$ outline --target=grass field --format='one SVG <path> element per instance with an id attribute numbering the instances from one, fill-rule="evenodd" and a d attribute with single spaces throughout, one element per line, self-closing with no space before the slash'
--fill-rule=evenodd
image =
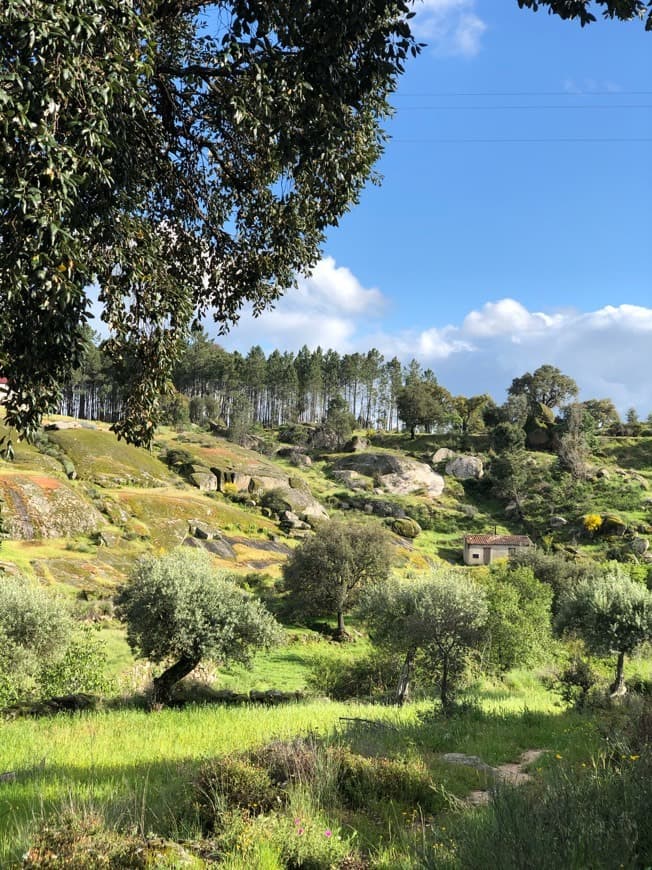
<path id="1" fill-rule="evenodd" d="M 516 760 L 524 750 L 533 748 L 550 750 L 539 766 L 587 763 L 601 741 L 593 719 L 563 709 L 532 675 L 516 672 L 504 684 L 483 683 L 468 694 L 474 708 L 451 719 L 434 716 L 432 702 L 422 702 L 400 709 L 378 705 L 337 703 L 315 700 L 275 707 L 206 705 L 149 713 L 134 708 L 2 723 L 0 747 L 0 772 L 15 772 L 16 780 L 0 783 L 0 867 L 14 867 L 40 819 L 69 808 L 98 810 L 110 825 L 126 828 L 136 825 L 139 830 L 182 839 L 199 835 L 199 827 L 191 784 L 203 760 L 302 734 L 318 734 L 346 744 L 365 754 L 401 759 L 410 764 L 426 765 L 435 781 L 445 792 L 462 797 L 483 782 L 477 771 L 444 763 L 439 756 L 447 751 L 477 755 L 490 764 Z M 370 722 L 385 724 L 374 728 Z"/>

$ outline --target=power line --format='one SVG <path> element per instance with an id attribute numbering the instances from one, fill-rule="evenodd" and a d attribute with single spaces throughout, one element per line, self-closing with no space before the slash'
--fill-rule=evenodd
<path id="1" fill-rule="evenodd" d="M 517 97 L 562 96 L 566 97 L 621 96 L 647 96 L 652 95 L 652 90 L 642 91 L 586 91 L 580 92 L 558 91 L 549 91 L 491 92 L 429 92 L 411 93 L 395 92 L 392 96 L 397 97 L 419 98 L 424 97 L 510 97 Z"/>
<path id="2" fill-rule="evenodd" d="M 576 105 L 550 104 L 538 105 L 534 104 L 504 105 L 494 104 L 490 105 L 474 105 L 402 106 L 394 107 L 398 112 L 431 110 L 435 111 L 460 110 L 464 111 L 471 110 L 527 110 L 531 109 L 538 110 L 594 110 L 646 109 L 652 109 L 652 104 L 638 104 L 606 105 L 602 104 L 592 105 Z"/>
<path id="3" fill-rule="evenodd" d="M 528 144 L 553 143 L 647 143 L 652 142 L 652 137 L 648 138 L 555 138 L 435 138 L 413 139 L 394 138 L 390 137 L 390 142 L 405 144 Z"/>

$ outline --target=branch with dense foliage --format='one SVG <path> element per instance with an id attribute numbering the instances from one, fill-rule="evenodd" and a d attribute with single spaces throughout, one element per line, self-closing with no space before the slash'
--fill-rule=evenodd
<path id="1" fill-rule="evenodd" d="M 104 0 L 53 3 L 48 0 L 6 0 L 0 20 L 0 66 L 2 70 L 0 149 L 0 369 L 10 382 L 7 421 L 25 434 L 34 430 L 44 412 L 57 406 L 61 385 L 83 353 L 83 328 L 90 316 L 89 284 L 98 283 L 102 316 L 111 334 L 106 346 L 124 393 L 123 417 L 114 426 L 117 433 L 136 443 L 149 443 L 157 421 L 159 402 L 192 320 L 211 309 L 222 326 L 233 322 L 245 301 L 259 312 L 316 263 L 326 227 L 335 224 L 356 200 L 383 148 L 382 120 L 406 58 L 419 50 L 409 30 L 407 0 L 327 0 L 302 5 L 289 0 L 218 0 L 211 2 L 148 0 L 133 4 Z"/>

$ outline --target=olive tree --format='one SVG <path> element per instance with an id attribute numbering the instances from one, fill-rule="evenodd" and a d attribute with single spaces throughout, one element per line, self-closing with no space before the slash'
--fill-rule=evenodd
<path id="1" fill-rule="evenodd" d="M 68 641 L 72 625 L 70 615 L 62 600 L 52 595 L 22 577 L 5 577 L 2 582 L 2 593 L 0 597 L 0 682 L 0 706 L 19 700 L 34 693 L 37 689 L 42 666 L 62 655 Z"/>
<path id="2" fill-rule="evenodd" d="M 556 624 L 559 630 L 578 634 L 594 654 L 601 655 L 617 654 L 615 677 L 611 687 L 612 694 L 624 694 L 626 690 L 624 678 L 624 661 L 626 655 L 630 655 L 643 643 L 652 638 L 652 593 L 641 583 L 631 579 L 614 565 L 604 576 L 593 579 L 582 580 L 565 591 L 561 599 Z"/>
<path id="3" fill-rule="evenodd" d="M 369 590 L 362 603 L 361 610 L 370 628 L 374 641 L 401 652 L 406 658 L 397 691 L 397 701 L 402 704 L 408 694 L 413 666 L 417 653 L 421 653 L 437 679 L 442 707 L 447 710 L 456 684 L 463 671 L 470 650 L 478 649 L 484 638 L 488 614 L 485 594 L 475 583 L 460 573 L 439 571 L 424 579 L 408 582 L 394 579 Z"/>
<path id="4" fill-rule="evenodd" d="M 180 548 L 161 557 L 146 557 L 138 562 L 127 585 L 122 590 L 118 599 L 119 611 L 127 626 L 127 639 L 135 653 L 153 662 L 164 664 L 166 669 L 154 680 L 154 704 L 169 703 L 174 685 L 194 670 L 203 659 L 219 662 L 236 661 L 248 665 L 255 650 L 268 648 L 280 640 L 280 627 L 262 604 L 241 590 L 227 577 L 216 571 L 206 552 Z"/>
<path id="5" fill-rule="evenodd" d="M 315 534 L 295 549 L 283 568 L 284 585 L 296 610 L 305 615 L 337 614 L 338 635 L 341 639 L 346 636 L 344 614 L 356 603 L 363 588 L 367 585 L 383 581 L 389 576 L 392 562 L 392 548 L 390 535 L 384 528 L 376 523 L 353 523 L 333 520 L 320 524 Z"/>

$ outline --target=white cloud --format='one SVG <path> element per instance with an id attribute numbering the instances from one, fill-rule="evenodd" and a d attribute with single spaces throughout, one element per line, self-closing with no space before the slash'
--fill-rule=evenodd
<path id="1" fill-rule="evenodd" d="M 310 278 L 300 280 L 298 289 L 287 292 L 274 309 L 255 319 L 247 312 L 229 335 L 219 340 L 228 348 L 246 352 L 253 344 L 261 344 L 268 354 L 273 349 L 296 351 L 302 346 L 332 348 L 343 354 L 377 347 L 387 360 L 395 356 L 406 363 L 415 357 L 426 367 L 432 367 L 441 383 L 456 394 L 490 393 L 501 403 L 512 379 L 545 363 L 555 365 L 578 381 L 582 398 L 611 397 L 621 412 L 634 405 L 643 416 L 652 411 L 652 318 L 652 308 L 627 304 L 605 306 L 594 311 L 533 311 L 514 298 L 494 299 L 467 313 L 458 324 L 437 323 L 435 307 L 431 314 L 422 308 L 420 324 L 410 328 L 392 328 L 392 311 L 380 289 L 364 287 L 353 273 L 327 257 L 320 262 Z"/>
<path id="2" fill-rule="evenodd" d="M 503 299 L 496 302 L 487 302 L 480 311 L 472 311 L 465 317 L 462 328 L 465 333 L 478 337 L 489 337 L 499 335 L 510 335 L 516 340 L 520 340 L 524 332 L 539 332 L 553 325 L 561 316 L 552 317 L 543 313 L 531 313 L 520 303 L 512 299 Z"/>
<path id="3" fill-rule="evenodd" d="M 281 298 L 274 308 L 258 318 L 253 317 L 250 310 L 244 311 L 237 325 L 221 342 L 227 347 L 247 348 L 257 343 L 268 349 L 296 350 L 305 344 L 313 348 L 319 345 L 325 348 L 331 347 L 346 351 L 361 322 L 372 323 L 380 317 L 386 308 L 386 299 L 378 289 L 364 287 L 348 268 L 337 266 L 333 257 L 325 257 L 317 264 L 309 278 L 299 278 L 297 287 L 290 290 Z"/>
<path id="4" fill-rule="evenodd" d="M 438 54 L 472 57 L 480 51 L 482 37 L 488 25 L 476 14 L 476 0 L 416 0 L 413 7 L 416 14 L 413 23 L 413 29 L 416 36 L 427 41 Z"/>

